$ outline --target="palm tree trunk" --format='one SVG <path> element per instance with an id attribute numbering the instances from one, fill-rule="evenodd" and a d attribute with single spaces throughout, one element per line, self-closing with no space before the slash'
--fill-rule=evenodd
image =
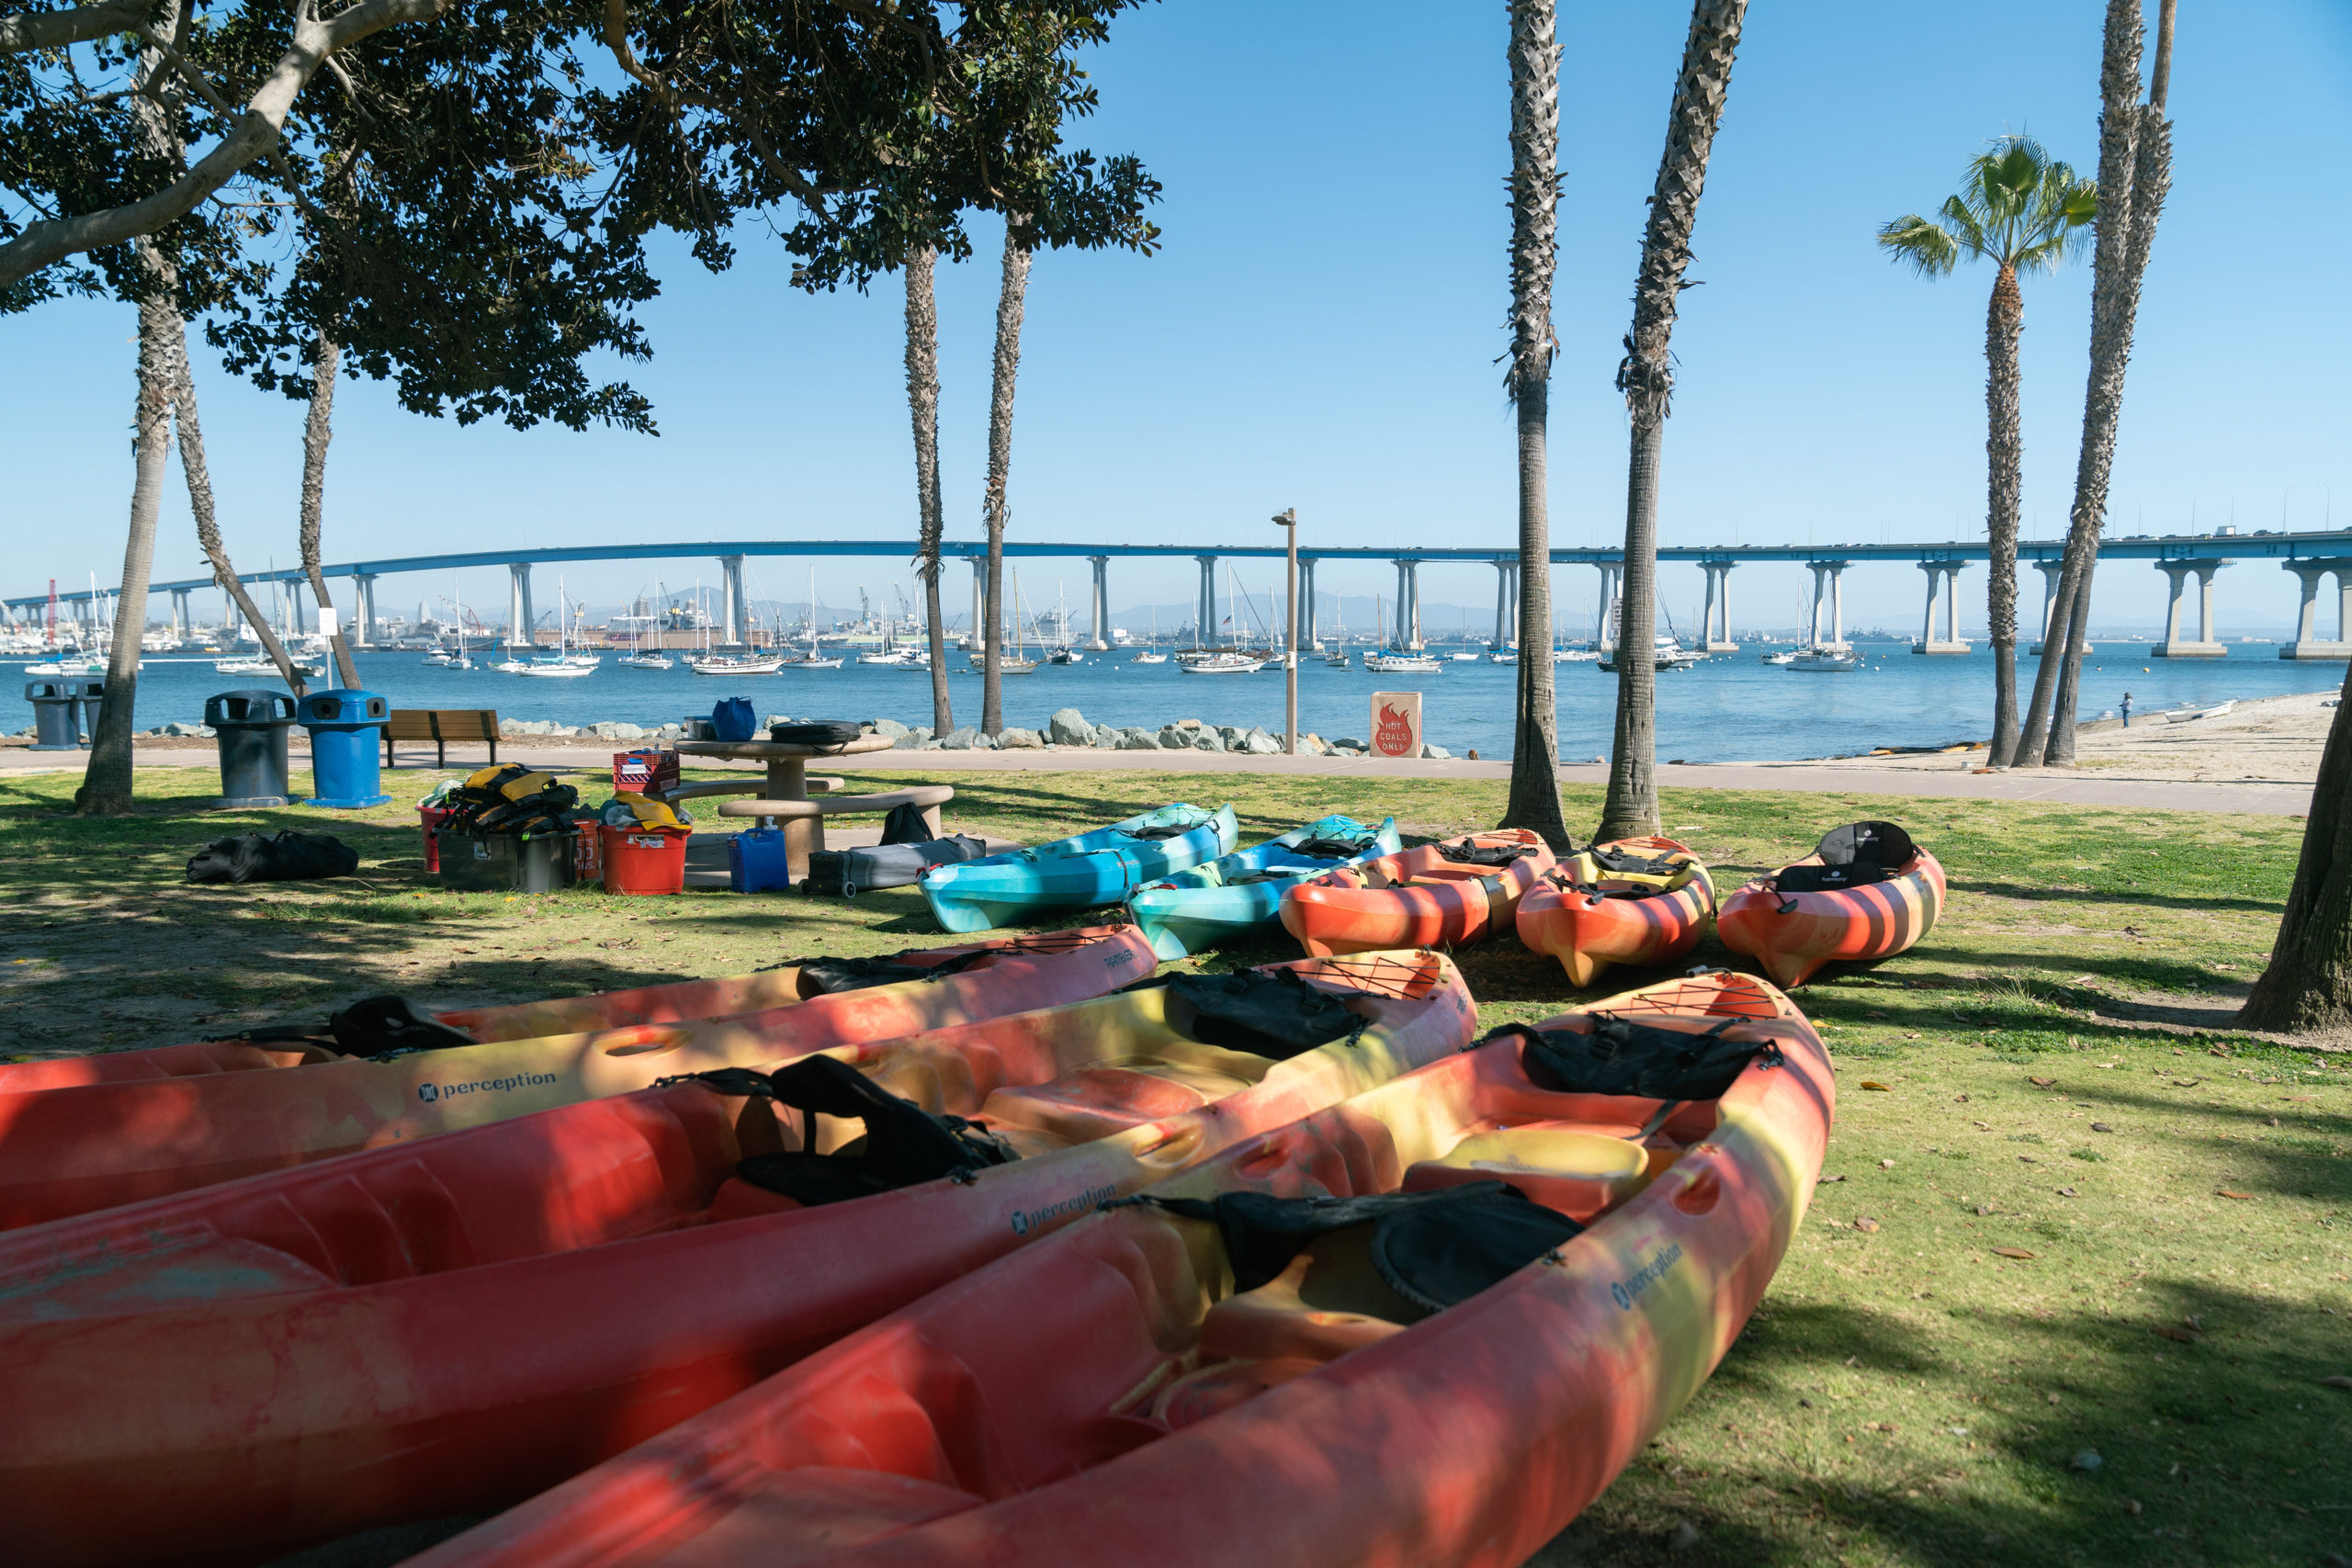
<path id="1" fill-rule="evenodd" d="M 1654 615 L 1658 479 L 1663 431 L 1673 386 L 1669 342 L 1713 138 L 1720 125 L 1747 0 L 1694 0 L 1691 24 L 1670 110 L 1666 145 L 1653 196 L 1634 295 L 1634 312 L 1616 384 L 1626 399 L 1631 425 L 1622 622 L 1617 650 L 1619 692 L 1611 774 L 1598 838 L 1606 840 L 1656 833 L 1659 827 L 1656 776 Z"/>
<path id="2" fill-rule="evenodd" d="M 981 731 L 994 737 L 1002 729 L 1001 695 L 1003 546 L 1014 399 L 1031 256 L 1026 228 L 1016 219 L 1007 222 L 994 353 L 987 485 L 983 506 L 987 535 L 988 568 L 985 600 L 987 628 Z"/>
<path id="3" fill-rule="evenodd" d="M 2014 265 L 2002 264 L 1989 304 L 1986 332 L 1988 437 L 1988 637 L 1993 651 L 1996 689 L 1990 765 L 2009 767 L 2016 754 L 2018 733 L 2016 666 L 2017 556 L 2019 527 L 2021 466 L 2019 342 L 2022 326 L 2022 300 Z"/>
<path id="4" fill-rule="evenodd" d="M 323 482 L 328 446 L 332 438 L 332 411 L 340 355 L 339 346 L 329 333 L 320 333 L 314 357 L 313 388 L 305 427 L 304 465 L 300 503 L 300 546 L 301 560 L 317 604 L 322 611 L 333 609 L 333 601 L 323 579 L 322 541 Z M 346 690 L 357 690 L 360 681 L 345 634 L 339 625 L 329 637 L 339 678 Z"/>
<path id="5" fill-rule="evenodd" d="M 175 382 L 175 410 L 183 470 L 187 482 L 198 541 L 220 585 L 228 592 L 297 698 L 306 694 L 306 683 L 232 566 L 220 534 L 198 416 L 197 400 L 186 354 L 185 322 L 175 305 L 168 307 L 167 349 L 172 357 Z"/>
<path id="6" fill-rule="evenodd" d="M 92 727 L 92 748 L 84 783 L 74 799 L 77 816 L 126 816 L 133 810 L 133 719 L 136 688 L 161 497 L 169 457 L 174 383 L 168 333 L 176 314 L 166 312 L 171 290 L 176 284 L 175 269 L 144 238 L 132 244 L 154 294 L 140 305 L 140 345 L 134 443 L 134 487 L 116 622 L 116 635 L 98 714 Z"/>
<path id="7" fill-rule="evenodd" d="M 1558 794 L 1555 668 L 1550 655 L 1551 594 L 1548 529 L 1548 389 L 1551 363 L 1556 349 L 1552 320 L 1558 185 L 1558 65 L 1555 0 L 1514 0 L 1510 6 L 1512 357 L 1509 380 L 1518 420 L 1520 651 L 1515 675 L 1516 721 L 1507 808 L 1501 827 L 1532 829 L 1558 852 L 1572 845 Z"/>
<path id="8" fill-rule="evenodd" d="M 2237 1019 L 2247 1027 L 2285 1032 L 2352 1024 L 2352 676 L 2348 676 L 2327 737 L 2296 873 L 2271 956 Z"/>
<path id="9" fill-rule="evenodd" d="M 907 344 L 906 370 L 913 434 L 919 515 L 918 572 L 924 585 L 928 649 L 934 712 L 933 735 L 944 736 L 954 728 L 940 595 L 944 516 L 938 462 L 938 400 L 937 325 L 934 289 L 935 252 L 925 246 L 910 253 L 905 263 Z"/>
<path id="10" fill-rule="evenodd" d="M 2020 742 L 2018 765 L 2072 765 L 2075 701 L 2087 621 L 2089 583 L 2104 517 L 2139 296 L 2154 230 L 2169 183 L 2169 132 L 2161 98 L 2139 105 L 2143 33 L 2140 0 L 2109 0 L 2101 73 L 2102 111 L 2090 365 L 2077 476 L 2064 570 Z M 2156 79 L 2168 84 L 2172 0 L 2164 0 Z"/>

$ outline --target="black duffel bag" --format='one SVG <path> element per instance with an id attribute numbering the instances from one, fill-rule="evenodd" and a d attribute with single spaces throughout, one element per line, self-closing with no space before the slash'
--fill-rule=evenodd
<path id="1" fill-rule="evenodd" d="M 243 885 L 250 883 L 319 879 L 354 874 L 359 863 L 357 852 L 333 836 L 283 831 L 273 835 L 247 834 L 218 840 L 208 845 L 188 862 L 186 875 L 190 883 Z"/>

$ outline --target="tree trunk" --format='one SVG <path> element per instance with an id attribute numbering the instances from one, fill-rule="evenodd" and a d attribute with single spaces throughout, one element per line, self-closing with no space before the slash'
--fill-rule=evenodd
<path id="1" fill-rule="evenodd" d="M 1616 384 L 1627 401 L 1631 426 L 1622 623 L 1617 649 L 1619 694 L 1611 774 L 1598 838 L 1607 840 L 1657 833 L 1659 824 L 1656 783 L 1654 606 L 1656 576 L 1656 519 L 1663 428 L 1673 386 L 1669 344 L 1713 138 L 1720 125 L 1747 0 L 1694 0 L 1691 23 L 1670 109 L 1665 149 L 1653 196 L 1634 294 L 1634 312 Z"/>
<path id="2" fill-rule="evenodd" d="M 2284 1032 L 2352 1024 L 2352 676 L 2348 676 L 2327 736 L 2296 874 L 2271 956 L 2237 1019 L 2250 1028 Z"/>
<path id="3" fill-rule="evenodd" d="M 987 485 L 984 500 L 988 567 L 985 599 L 987 628 L 981 731 L 993 737 L 1002 730 L 1001 694 L 1003 551 L 1013 407 L 1031 256 L 1024 227 L 1015 219 L 1007 224 L 994 351 Z"/>
<path id="4" fill-rule="evenodd" d="M 2154 229 L 2169 183 L 2169 131 L 2160 99 L 2138 105 L 2143 32 L 2139 0 L 2109 0 L 2101 74 L 2102 110 L 2090 364 L 2075 489 L 2052 637 L 2047 637 L 2020 742 L 2018 765 L 2071 765 L 2074 756 L 2075 705 L 2087 623 L 2088 587 L 2103 523 L 2140 290 Z M 2174 0 L 2164 0 L 2159 45 L 2168 51 Z M 2055 623 L 2063 614 L 2068 633 L 2062 641 L 2054 636 Z M 2157 76 L 2168 82 L 2169 54 L 2158 63 Z"/>
<path id="5" fill-rule="evenodd" d="M 134 242 L 134 252 L 155 293 L 140 306 L 138 387 L 134 430 L 134 487 L 113 644 L 98 714 L 92 727 L 92 748 L 84 783 L 74 798 L 77 816 L 126 816 L 133 810 L 133 718 L 138 674 L 160 503 L 169 457 L 174 378 L 168 333 L 177 316 L 167 307 L 176 278 L 170 265 L 143 239 Z"/>
<path id="6" fill-rule="evenodd" d="M 1990 764 L 2007 768 L 2015 758 L 2018 736 L 2016 665 L 2017 555 L 2019 529 L 2021 464 L 2019 341 L 2022 326 L 2022 301 L 2014 265 L 2002 264 L 1989 304 L 1986 328 L 1989 587 L 1988 592 L 1988 637 L 1993 651 L 1996 689 Z"/>
<path id="7" fill-rule="evenodd" d="M 328 446 L 332 438 L 331 418 L 340 351 L 331 333 L 320 333 L 313 365 L 313 389 L 305 427 L 304 465 L 300 503 L 300 547 L 302 563 L 317 604 L 322 612 L 334 607 L 322 571 L 322 543 L 323 481 Z M 344 688 L 358 690 L 359 679 L 345 632 L 339 625 L 329 636 L 335 665 Z"/>
<path id="8" fill-rule="evenodd" d="M 1558 65 L 1555 0 L 1514 0 L 1510 6 L 1512 354 L 1509 384 L 1517 412 L 1520 651 L 1515 671 L 1516 707 L 1512 764 L 1503 827 L 1532 829 L 1558 852 L 1572 846 L 1558 795 L 1555 668 L 1550 656 L 1551 593 L 1548 528 L 1548 389 L 1551 363 L 1556 349 L 1552 319 L 1558 183 Z"/>
<path id="9" fill-rule="evenodd" d="M 195 391 L 186 354 L 185 323 L 175 305 L 169 310 L 167 346 L 173 357 L 175 383 L 175 409 L 182 462 L 199 544 L 223 589 L 228 592 L 297 698 L 306 694 L 306 683 L 232 564 L 220 536 L 208 470 Z"/>
<path id="10" fill-rule="evenodd" d="M 910 252 L 905 263 L 907 342 L 906 368 L 914 444 L 919 517 L 918 572 L 924 586 L 928 649 L 933 703 L 933 734 L 944 737 L 954 728 L 940 592 L 944 513 L 938 466 L 938 400 L 937 326 L 934 290 L 935 252 L 926 247 Z"/>

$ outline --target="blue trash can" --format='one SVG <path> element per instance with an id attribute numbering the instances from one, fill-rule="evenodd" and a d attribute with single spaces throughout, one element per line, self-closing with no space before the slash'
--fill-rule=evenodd
<path id="1" fill-rule="evenodd" d="M 388 699 L 370 692 L 338 689 L 307 694 L 300 702 L 300 720 L 310 732 L 315 792 L 311 806 L 341 809 L 365 808 L 387 803 L 390 797 L 380 790 L 380 753 L 383 731 L 390 722 Z"/>
<path id="2" fill-rule="evenodd" d="M 65 750 L 82 748 L 81 682 L 54 680 L 27 682 L 24 689 L 25 699 L 33 706 L 35 718 L 34 750 Z"/>
<path id="3" fill-rule="evenodd" d="M 204 724 L 215 731 L 223 790 L 216 807 L 226 809 L 288 806 L 291 801 L 288 784 L 288 731 L 295 720 L 293 697 L 284 691 L 243 690 L 217 694 L 206 700 Z"/>

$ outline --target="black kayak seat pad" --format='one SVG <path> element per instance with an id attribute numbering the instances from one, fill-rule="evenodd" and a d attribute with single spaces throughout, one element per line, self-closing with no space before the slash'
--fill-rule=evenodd
<path id="1" fill-rule="evenodd" d="M 1583 1234 L 1578 1223 L 1533 1202 L 1504 1181 L 1472 1182 L 1432 1191 L 1343 1197 L 1281 1198 L 1255 1191 L 1227 1192 L 1211 1200 L 1136 1198 L 1118 1201 L 1155 1207 L 1170 1213 L 1218 1225 L 1239 1292 L 1254 1290 L 1278 1278 L 1300 1251 L 1321 1235 L 1367 1226 L 1371 1260 L 1385 1284 L 1424 1312 L 1436 1312 L 1469 1299 Z"/>
<path id="2" fill-rule="evenodd" d="M 1124 991 L 1167 987 L 1194 1009 L 1188 1032 L 1201 1043 L 1283 1061 L 1325 1044 L 1359 1035 L 1368 1023 L 1335 996 L 1306 982 L 1294 968 L 1244 970 L 1228 974 L 1161 974 L 1120 988 Z"/>
<path id="3" fill-rule="evenodd" d="M 814 1055 L 764 1075 L 747 1068 L 730 1068 L 661 1080 L 664 1084 L 698 1080 L 720 1094 L 763 1097 L 783 1107 L 803 1112 L 803 1149 L 755 1155 L 738 1163 L 737 1175 L 750 1184 L 816 1207 L 945 1179 L 967 1179 L 981 1168 L 1012 1162 L 1018 1157 L 1010 1145 L 966 1118 L 930 1111 L 877 1086 L 850 1065 L 831 1056 Z M 865 1134 L 831 1154 L 816 1153 L 809 1136 L 819 1114 L 862 1122 Z"/>
<path id="4" fill-rule="evenodd" d="M 1590 1013 L 1589 1031 L 1540 1030 L 1525 1025 L 1506 1025 L 1487 1033 L 1479 1043 L 1511 1035 L 1523 1040 L 1523 1060 L 1565 1092 L 1627 1096 L 1665 1100 L 1711 1100 L 1720 1098 L 1754 1059 L 1777 1066 L 1785 1059 L 1777 1043 L 1770 1038 L 1735 1037 L 1729 1032 L 1745 1020 L 1724 1019 L 1698 1032 L 1668 1029 L 1607 1013 Z"/>
<path id="5" fill-rule="evenodd" d="M 301 1024 L 261 1026 L 234 1034 L 210 1037 L 215 1040 L 239 1040 L 256 1044 L 296 1044 L 345 1055 L 385 1060 L 420 1051 L 478 1044 L 473 1036 L 439 1021 L 434 1014 L 401 997 L 387 995 L 365 998 L 333 1014 L 324 1028 Z"/>

